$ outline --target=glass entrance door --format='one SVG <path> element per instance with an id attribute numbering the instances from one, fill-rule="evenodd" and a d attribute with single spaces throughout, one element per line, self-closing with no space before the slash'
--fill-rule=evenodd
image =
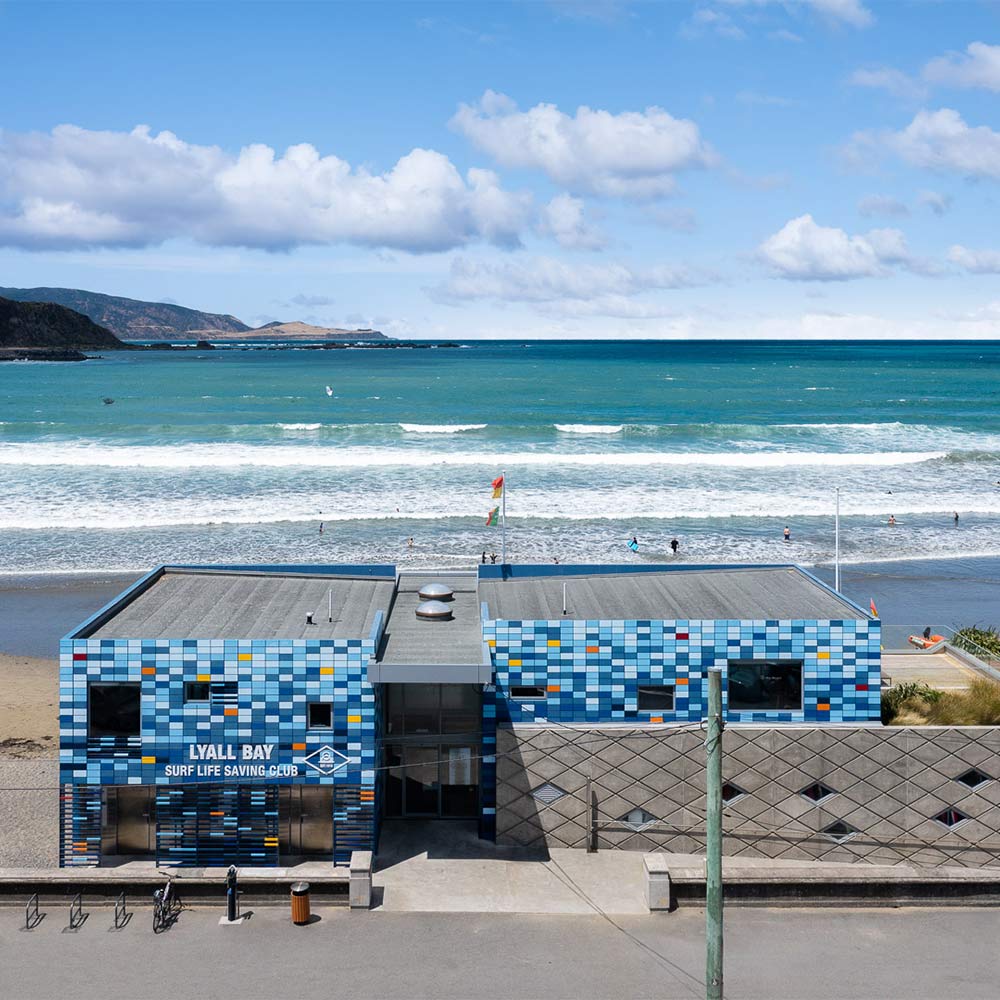
<path id="1" fill-rule="evenodd" d="M 386 748 L 386 778 L 385 801 L 386 815 L 390 817 L 435 818 L 475 818 L 478 814 L 479 780 L 479 747 L 474 745 L 460 746 L 435 744 L 418 745 L 391 745 Z"/>

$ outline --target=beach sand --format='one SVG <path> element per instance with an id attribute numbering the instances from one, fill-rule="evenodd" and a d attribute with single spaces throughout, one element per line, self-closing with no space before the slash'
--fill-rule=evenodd
<path id="1" fill-rule="evenodd" d="M 58 753 L 58 660 L 0 653 L 0 756 L 5 758 L 56 757 Z"/>

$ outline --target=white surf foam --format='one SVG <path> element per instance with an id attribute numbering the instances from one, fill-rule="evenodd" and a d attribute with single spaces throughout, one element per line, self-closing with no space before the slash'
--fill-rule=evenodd
<path id="1" fill-rule="evenodd" d="M 487 427 L 486 423 L 468 424 L 447 424 L 431 425 L 408 423 L 400 423 L 399 427 L 404 431 L 410 433 L 435 434 L 450 434 L 483 429 Z"/>
<path id="2" fill-rule="evenodd" d="M 624 424 L 609 425 L 587 424 L 561 424 L 557 423 L 555 426 L 557 430 L 563 433 L 578 434 L 614 434 L 621 433 L 624 429 Z"/>

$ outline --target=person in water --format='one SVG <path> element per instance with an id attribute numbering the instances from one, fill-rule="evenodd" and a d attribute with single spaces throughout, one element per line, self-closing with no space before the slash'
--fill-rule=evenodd
<path id="1" fill-rule="evenodd" d="M 953 516 L 953 520 L 956 525 L 959 523 L 959 514 L 958 512 L 954 512 Z"/>
<path id="2" fill-rule="evenodd" d="M 319 533 L 321 536 L 324 532 L 324 522 L 321 521 L 319 525 Z"/>
<path id="3" fill-rule="evenodd" d="M 785 526 L 783 530 L 783 538 L 785 542 L 789 542 L 791 537 L 790 527 Z"/>
<path id="4" fill-rule="evenodd" d="M 674 555 L 677 553 L 679 546 L 679 541 L 675 538 L 673 538 L 670 543 L 670 546 Z"/>
<path id="5" fill-rule="evenodd" d="M 414 546 L 414 540 L 411 536 L 408 540 L 407 544 L 408 548 L 413 548 Z"/>
<path id="6" fill-rule="evenodd" d="M 896 526 L 896 521 L 895 516 L 891 514 L 889 517 L 888 521 L 888 525 L 892 526 Z"/>

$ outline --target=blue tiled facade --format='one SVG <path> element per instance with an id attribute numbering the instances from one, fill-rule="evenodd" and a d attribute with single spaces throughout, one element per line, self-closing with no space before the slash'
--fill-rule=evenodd
<path id="1" fill-rule="evenodd" d="M 334 809 L 342 815 L 334 830 L 352 834 L 335 847 L 339 860 L 347 860 L 351 849 L 373 848 L 376 776 L 380 751 L 377 692 L 367 679 L 367 664 L 375 649 L 375 638 L 338 640 L 197 640 L 67 639 L 62 642 L 60 660 L 60 781 L 64 787 L 63 864 L 99 862 L 99 829 L 95 835 L 90 790 L 103 785 L 141 784 L 174 787 L 175 791 L 158 793 L 157 858 L 165 862 L 208 864 L 213 841 L 227 836 L 220 818 L 219 829 L 206 828 L 202 844 L 175 844 L 167 827 L 175 798 L 179 815 L 185 812 L 185 801 L 175 788 L 240 784 L 248 789 L 243 807 L 236 813 L 223 804 L 207 813 L 224 813 L 235 826 L 251 815 L 256 833 L 249 838 L 246 857 L 260 863 L 277 862 L 277 813 L 262 791 L 255 798 L 250 789 L 295 784 L 336 786 Z M 88 737 L 88 685 L 97 682 L 136 682 L 141 684 L 141 728 L 139 737 Z M 307 703 L 326 702 L 332 704 L 333 728 L 308 729 Z M 184 684 L 193 680 L 210 683 L 210 700 L 184 703 Z M 337 769 L 325 774 L 308 764 L 323 747 L 332 748 Z M 220 759 L 196 759 L 199 748 L 219 748 Z"/>
<path id="2" fill-rule="evenodd" d="M 492 652 L 497 692 L 497 717 L 499 724 L 547 720 L 559 723 L 603 723 L 632 721 L 638 724 L 700 721 L 707 712 L 707 669 L 720 666 L 723 671 L 723 705 L 731 722 L 859 723 L 880 720 L 880 622 L 864 620 L 700 620 L 678 621 L 544 620 L 522 621 L 489 620 L 484 623 L 484 637 Z M 803 706 L 799 711 L 729 712 L 726 670 L 730 660 L 786 659 L 803 661 Z M 673 712 L 640 712 L 636 704 L 639 686 L 674 685 Z M 514 700 L 510 696 L 511 687 L 544 687 L 544 700 Z"/>

